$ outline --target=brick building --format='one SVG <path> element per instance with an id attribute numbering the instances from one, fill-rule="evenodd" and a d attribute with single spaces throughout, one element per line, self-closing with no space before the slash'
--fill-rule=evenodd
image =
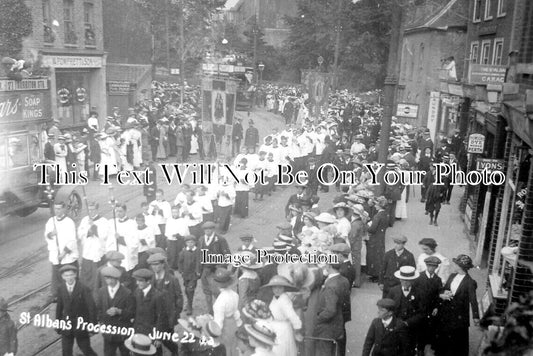
<path id="1" fill-rule="evenodd" d="M 440 81 L 441 77 L 455 81 L 461 77 L 464 64 L 464 56 L 467 22 L 461 14 L 467 10 L 467 0 L 451 0 L 444 2 L 418 1 L 411 7 L 407 8 L 403 24 L 403 36 L 401 48 L 401 56 L 399 72 L 399 81 L 396 99 L 397 103 L 414 104 L 418 106 L 418 114 L 416 118 L 403 118 L 403 120 L 417 126 L 426 126 L 430 129 L 432 139 L 438 141 L 439 132 L 446 134 L 457 126 L 457 120 L 448 121 L 438 115 L 440 102 Z M 450 57 L 454 58 L 453 70 L 444 70 Z"/>
<path id="2" fill-rule="evenodd" d="M 102 0 L 94 0 L 77 1 L 71 0 L 28 0 L 26 3 L 31 10 L 33 23 L 32 35 L 24 41 L 23 57 L 28 58 L 41 59 L 42 66 L 49 69 L 50 96 L 52 112 L 52 116 L 60 120 L 60 127 L 65 128 L 82 126 L 87 118 L 91 110 L 97 111 L 100 118 L 105 117 L 106 109 L 105 75 L 106 67 L 106 57 L 103 46 Z"/>

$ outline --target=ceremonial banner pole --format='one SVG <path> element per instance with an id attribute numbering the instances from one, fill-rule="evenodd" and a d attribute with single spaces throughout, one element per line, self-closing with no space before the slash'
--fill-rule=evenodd
<path id="1" fill-rule="evenodd" d="M 115 235 L 116 245 L 116 251 L 120 250 L 119 249 L 119 246 L 118 241 L 116 237 L 117 233 L 118 233 L 116 219 L 116 211 L 115 213 L 116 205 L 116 201 L 114 197 L 114 189 L 112 185 L 109 188 L 110 200 L 109 202 L 112 208 L 113 218 Z"/>

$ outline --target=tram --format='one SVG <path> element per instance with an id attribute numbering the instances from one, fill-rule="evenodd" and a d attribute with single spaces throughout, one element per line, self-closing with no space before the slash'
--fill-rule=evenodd
<path id="1" fill-rule="evenodd" d="M 51 122 L 50 93 L 48 86 L 48 78 L 35 78 L 18 81 L 0 78 L 0 216 L 13 215 L 24 217 L 30 215 L 40 207 L 49 207 L 54 200 L 66 202 L 69 217 L 76 219 L 81 212 L 82 202 L 81 196 L 76 190 L 76 186 L 47 186 L 38 184 L 41 179 L 39 169 L 34 169 L 34 164 L 45 163 L 44 154 L 44 146 L 46 138 L 46 127 Z M 50 171 L 46 172 L 53 177 L 55 173 Z"/>

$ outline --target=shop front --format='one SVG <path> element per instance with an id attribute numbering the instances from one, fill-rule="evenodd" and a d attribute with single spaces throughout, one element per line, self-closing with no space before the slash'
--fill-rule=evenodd
<path id="1" fill-rule="evenodd" d="M 531 159 L 533 143 L 533 122 L 524 112 L 523 107 L 512 102 L 503 104 L 503 114 L 506 118 L 509 125 L 507 132 L 507 140 L 505 149 L 506 175 L 507 179 L 503 190 L 498 199 L 492 237 L 490 244 L 489 275 L 489 286 L 487 293 L 496 313 L 501 314 L 509 304 L 532 289 L 533 274 L 526 264 L 533 261 L 533 194 L 529 193 L 533 190 L 533 168 L 531 164 Z"/>
<path id="2" fill-rule="evenodd" d="M 67 129 L 79 128 L 85 125 L 91 111 L 96 111 L 102 124 L 106 114 L 106 85 L 105 81 L 106 59 L 104 54 L 94 55 L 68 55 L 43 53 L 43 66 L 50 68 L 50 78 L 52 113 L 53 117 L 59 120 L 59 127 Z"/>

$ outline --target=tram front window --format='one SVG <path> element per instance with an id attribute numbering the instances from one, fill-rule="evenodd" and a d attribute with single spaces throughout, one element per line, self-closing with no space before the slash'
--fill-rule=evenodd
<path id="1" fill-rule="evenodd" d="M 13 136 L 8 138 L 8 168 L 15 168 L 27 166 L 29 165 L 29 149 L 27 136 L 23 135 L 18 136 Z"/>
<path id="2" fill-rule="evenodd" d="M 2 139 L 0 139 L 0 170 L 5 170 L 7 166 L 7 162 L 6 147 L 5 141 Z"/>

